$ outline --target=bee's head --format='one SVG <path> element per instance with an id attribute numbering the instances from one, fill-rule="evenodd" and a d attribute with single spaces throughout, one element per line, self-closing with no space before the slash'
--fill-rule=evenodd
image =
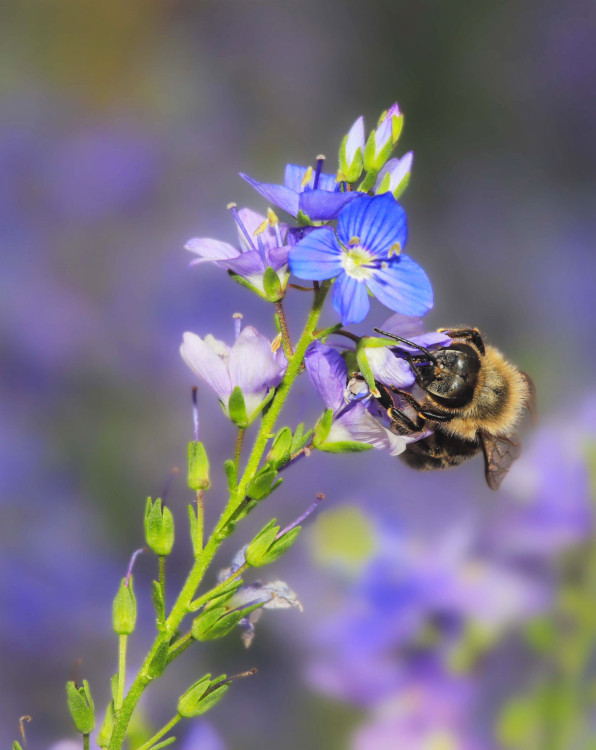
<path id="1" fill-rule="evenodd" d="M 446 407 L 462 407 L 471 401 L 476 387 L 481 364 L 479 354 L 473 347 L 462 344 L 455 344 L 449 347 L 442 348 L 435 352 L 432 361 L 425 355 L 411 357 L 410 362 L 417 376 L 417 382 L 426 392 L 436 399 L 439 404 Z"/>

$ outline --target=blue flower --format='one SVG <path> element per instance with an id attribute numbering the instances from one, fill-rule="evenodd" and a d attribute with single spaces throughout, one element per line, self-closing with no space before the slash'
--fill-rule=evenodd
<path id="1" fill-rule="evenodd" d="M 284 180 L 284 185 L 278 185 L 258 182 L 244 173 L 239 174 L 264 197 L 274 205 L 279 207 L 291 215 L 300 219 L 305 223 L 312 221 L 325 221 L 336 219 L 344 206 L 363 194 L 356 192 L 342 192 L 333 175 L 321 172 L 323 160 L 319 158 L 316 170 L 291 164 L 286 165 Z"/>
<path id="2" fill-rule="evenodd" d="M 408 256 L 400 252 L 407 240 L 406 214 L 390 193 L 373 197 L 363 196 L 343 209 L 338 218 L 337 234 L 330 228 L 314 229 L 290 250 L 289 259 L 291 273 L 301 278 L 319 281 L 336 277 L 332 304 L 340 315 L 344 324 L 361 322 L 366 316 L 370 307 L 368 290 L 390 309 L 408 316 L 422 316 L 432 308 L 433 296 L 431 284 L 424 270 Z"/>

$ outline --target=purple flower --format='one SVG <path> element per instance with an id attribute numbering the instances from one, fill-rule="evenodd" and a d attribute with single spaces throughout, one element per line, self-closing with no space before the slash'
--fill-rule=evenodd
<path id="1" fill-rule="evenodd" d="M 361 322 L 366 316 L 369 308 L 368 290 L 389 308 L 406 315 L 420 316 L 432 309 L 433 295 L 429 279 L 423 269 L 408 256 L 400 252 L 407 240 L 406 214 L 390 193 L 374 197 L 364 196 L 342 210 L 338 221 L 337 234 L 330 228 L 315 229 L 290 250 L 289 259 L 291 272 L 300 278 L 318 280 L 336 278 L 333 297 L 333 305 L 340 315 L 344 324 Z"/>
<path id="2" fill-rule="evenodd" d="M 240 250 L 223 241 L 207 238 L 193 238 L 188 241 L 184 248 L 200 256 L 191 262 L 190 266 L 209 261 L 213 262 L 220 267 L 228 269 L 244 278 L 263 294 L 263 275 L 267 267 L 271 267 L 276 271 L 284 290 L 288 279 L 288 258 L 289 246 L 284 244 L 288 228 L 287 224 L 277 222 L 274 213 L 267 218 L 247 207 L 234 212 L 238 225 Z"/>
<path id="3" fill-rule="evenodd" d="M 380 421 L 377 404 L 373 399 L 359 400 L 358 394 L 347 393 L 347 365 L 337 350 L 319 342 L 313 342 L 306 351 L 305 364 L 309 378 L 324 402 L 326 407 L 334 410 L 335 414 L 329 435 L 326 439 L 327 443 L 354 441 L 371 444 L 375 448 L 388 450 L 392 456 L 403 452 L 407 444 L 413 438 L 396 435 Z"/>
<path id="4" fill-rule="evenodd" d="M 280 384 L 288 362 L 280 349 L 273 353 L 270 341 L 251 326 L 246 326 L 239 334 L 232 348 L 208 334 L 204 339 L 190 332 L 184 333 L 180 352 L 187 365 L 216 392 L 227 414 L 230 396 L 236 385 L 240 388 L 244 397 L 247 416 L 250 422 L 259 412 L 270 389 Z"/>
<path id="5" fill-rule="evenodd" d="M 400 388 L 409 388 L 415 383 L 414 373 L 403 355 L 404 352 L 419 353 L 418 349 L 396 341 L 396 346 L 364 346 L 366 358 L 376 380 L 385 385 Z M 409 317 L 396 313 L 379 326 L 381 330 L 398 335 L 408 339 L 414 343 L 431 350 L 438 347 L 445 347 L 451 345 L 451 340 L 446 334 L 438 332 L 424 333 L 423 319 L 419 317 Z"/>
<path id="6" fill-rule="evenodd" d="M 337 218 L 342 208 L 356 198 L 361 197 L 362 193 L 341 191 L 340 184 L 336 182 L 334 176 L 320 171 L 322 164 L 322 157 L 318 162 L 316 170 L 291 164 L 286 165 L 284 181 L 284 185 L 261 183 L 243 173 L 239 175 L 244 179 L 272 204 L 281 208 L 292 216 L 297 217 L 305 223 L 313 221 L 325 221 Z"/>
<path id="7" fill-rule="evenodd" d="M 180 750 L 226 750 L 227 746 L 219 734 L 211 724 L 205 720 L 199 719 L 192 722 L 191 727 L 184 737 L 180 746 Z"/>

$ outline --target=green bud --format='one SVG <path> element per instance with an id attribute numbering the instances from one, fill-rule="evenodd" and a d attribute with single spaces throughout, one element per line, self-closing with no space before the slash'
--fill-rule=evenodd
<path id="1" fill-rule="evenodd" d="M 108 748 L 111 737 L 115 718 L 114 713 L 113 700 L 107 706 L 105 717 L 97 737 L 97 743 L 100 748 Z"/>
<path id="2" fill-rule="evenodd" d="M 276 519 L 272 519 L 257 535 L 248 546 L 245 554 L 246 560 L 252 567 L 259 567 L 271 563 L 282 555 L 291 547 L 301 530 L 300 526 L 294 527 L 277 539 L 281 527 L 276 525 Z"/>
<path id="3" fill-rule="evenodd" d="M 71 716 L 78 731 L 85 735 L 89 735 L 95 726 L 94 706 L 87 680 L 83 680 L 82 687 L 77 688 L 74 681 L 69 681 L 66 686 L 67 696 L 67 703 Z"/>
<path id="4" fill-rule="evenodd" d="M 266 299 L 270 302 L 274 303 L 282 299 L 284 294 L 279 276 L 272 267 L 267 267 L 264 272 L 263 277 L 263 283 Z"/>
<path id="5" fill-rule="evenodd" d="M 272 462 L 278 469 L 289 460 L 293 440 L 290 428 L 286 426 L 280 429 L 274 438 L 272 446 L 267 456 L 267 460 Z"/>
<path id="6" fill-rule="evenodd" d="M 178 700 L 177 709 L 179 715 L 185 718 L 192 718 L 201 712 L 196 712 L 202 698 L 209 687 L 211 682 L 211 675 L 207 674 L 202 678 L 191 686 Z"/>
<path id="7" fill-rule="evenodd" d="M 235 424 L 240 428 L 246 428 L 249 423 L 247 415 L 244 397 L 242 392 L 239 386 L 235 386 L 229 398 L 228 407 L 228 413 L 231 420 Z"/>
<path id="8" fill-rule="evenodd" d="M 277 471 L 271 463 L 267 463 L 253 478 L 247 486 L 246 495 L 250 498 L 257 501 L 266 497 L 282 483 L 281 478 L 276 481 Z"/>
<path id="9" fill-rule="evenodd" d="M 199 641 L 214 640 L 223 637 L 233 630 L 244 615 L 243 611 L 228 611 L 225 606 L 218 606 L 203 612 L 193 621 L 192 630 L 192 635 L 194 639 Z"/>
<path id="10" fill-rule="evenodd" d="M 313 436 L 313 446 L 316 448 L 323 444 L 328 436 L 331 429 L 333 418 L 333 410 L 329 408 L 322 415 L 315 426 Z"/>
<path id="11" fill-rule="evenodd" d="M 354 441 L 336 441 L 338 442 L 324 443 L 318 446 L 318 449 L 325 452 L 334 453 L 341 453 L 364 452 L 373 448 L 371 444 Z"/>
<path id="12" fill-rule="evenodd" d="M 188 444 L 188 485 L 190 489 L 196 491 L 208 489 L 210 487 L 209 470 L 209 461 L 204 447 L 201 442 L 193 441 Z"/>
<path id="13" fill-rule="evenodd" d="M 116 633 L 120 635 L 127 635 L 133 632 L 135 628 L 137 612 L 136 601 L 133 588 L 133 576 L 131 575 L 128 580 L 127 586 L 127 579 L 123 578 L 113 603 L 113 628 Z"/>
<path id="14" fill-rule="evenodd" d="M 145 537 L 147 544 L 157 555 L 164 556 L 169 555 L 172 549 L 174 541 L 174 522 L 172 513 L 168 507 L 162 507 L 162 500 L 159 498 L 153 503 L 149 496 L 146 501 L 145 518 Z"/>

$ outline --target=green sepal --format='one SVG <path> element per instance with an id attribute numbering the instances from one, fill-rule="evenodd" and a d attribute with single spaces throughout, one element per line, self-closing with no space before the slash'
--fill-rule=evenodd
<path id="1" fill-rule="evenodd" d="M 160 583 L 153 579 L 152 586 L 152 599 L 156 613 L 156 617 L 158 626 L 165 621 L 165 603 L 163 597 L 163 592 Z"/>
<path id="2" fill-rule="evenodd" d="M 373 129 L 370 133 L 366 142 L 363 157 L 364 168 L 369 172 L 374 169 L 374 165 L 375 161 L 374 159 L 375 153 L 375 135 L 376 131 Z M 359 190 L 362 188 L 359 186 Z"/>
<path id="3" fill-rule="evenodd" d="M 180 716 L 184 718 L 192 718 L 197 715 L 195 710 L 211 683 L 211 675 L 207 674 L 188 688 L 185 692 L 179 699 L 177 705 L 177 711 Z"/>
<path id="4" fill-rule="evenodd" d="M 230 419 L 240 428 L 246 428 L 249 423 L 247 415 L 244 397 L 242 392 L 239 386 L 235 386 L 230 395 L 228 403 L 228 411 Z"/>
<path id="5" fill-rule="evenodd" d="M 328 436 L 331 429 L 333 418 L 333 410 L 329 407 L 321 416 L 315 426 L 313 436 L 313 446 L 316 448 L 323 444 Z"/>
<path id="6" fill-rule="evenodd" d="M 277 471 L 272 463 L 267 463 L 253 478 L 249 483 L 246 490 L 246 495 L 253 500 L 258 501 L 266 497 L 281 484 L 281 478 L 275 482 Z"/>
<path id="7" fill-rule="evenodd" d="M 263 276 L 263 284 L 265 292 L 265 298 L 270 302 L 275 303 L 283 298 L 284 294 L 279 276 L 273 268 L 269 266 L 265 270 Z"/>
<path id="8" fill-rule="evenodd" d="M 237 471 L 233 460 L 230 459 L 225 461 L 224 468 L 228 483 L 228 491 L 234 490 L 237 484 Z"/>
<path id="9" fill-rule="evenodd" d="M 275 436 L 270 450 L 267 456 L 267 460 L 273 463 L 279 470 L 290 458 L 293 439 L 292 433 L 289 427 L 285 426 L 279 430 Z"/>
<path id="10" fill-rule="evenodd" d="M 228 269 L 228 274 L 232 279 L 234 281 L 245 288 L 256 294 L 263 299 L 266 299 L 265 294 L 259 289 L 249 282 L 243 277 L 235 273 Z"/>
<path id="11" fill-rule="evenodd" d="M 341 143 L 339 151 L 339 171 L 341 174 L 341 181 L 352 183 L 358 180 L 362 172 L 363 166 L 363 156 L 361 147 L 358 148 L 350 165 L 347 163 L 346 150 L 346 146 L 349 134 L 346 134 Z"/>
<path id="12" fill-rule="evenodd" d="M 313 430 L 308 430 L 305 434 L 304 429 L 304 424 L 300 423 L 294 432 L 290 452 L 293 455 L 304 448 L 309 442 L 313 434 Z"/>
<path id="13" fill-rule="evenodd" d="M 313 226 L 313 222 L 307 214 L 306 214 L 300 209 L 298 212 L 296 219 L 299 226 Z"/>
<path id="14" fill-rule="evenodd" d="M 400 182 L 393 192 L 393 194 L 396 200 L 401 196 L 408 186 L 410 182 L 411 177 L 411 173 L 409 171 Z"/>
<path id="15" fill-rule="evenodd" d="M 364 378 L 369 390 L 373 396 L 379 395 L 373 372 L 368 361 L 366 353 L 366 345 L 367 339 L 363 338 L 358 343 L 356 349 L 356 356 L 359 370 Z"/>
<path id="16" fill-rule="evenodd" d="M 22 746 L 21 745 L 18 741 L 14 741 L 12 746 L 12 750 L 23 750 Z"/>
<path id="17" fill-rule="evenodd" d="M 325 452 L 334 453 L 342 453 L 363 452 L 374 448 L 371 444 L 353 441 L 339 441 L 337 442 L 325 443 L 319 446 L 318 449 Z"/>
<path id="18" fill-rule="evenodd" d="M 209 468 L 209 460 L 204 446 L 201 442 L 195 441 L 191 441 L 188 445 L 188 487 L 192 490 L 196 491 L 205 490 L 210 487 Z"/>
<path id="19" fill-rule="evenodd" d="M 136 599 L 133 587 L 133 576 L 130 575 L 127 586 L 126 578 L 122 579 L 117 593 L 113 602 L 113 628 L 116 633 L 120 635 L 129 635 L 135 630 L 137 612 Z"/>
<path id="20" fill-rule="evenodd" d="M 172 736 L 167 739 L 156 744 L 151 745 L 147 750 L 160 750 L 170 745 L 176 741 L 176 736 Z"/>
<path id="21" fill-rule="evenodd" d="M 300 532 L 301 527 L 295 527 L 280 537 L 276 538 L 279 533 L 280 527 L 276 525 L 276 519 L 272 519 L 257 535 L 248 546 L 245 553 L 246 560 L 252 567 L 260 567 L 271 563 L 285 553 L 292 545 Z"/>
<path id="22" fill-rule="evenodd" d="M 198 703 L 195 709 L 194 717 L 205 713 L 217 704 L 223 697 L 230 687 L 230 683 L 224 683 L 213 689 L 208 691 Z"/>
<path id="23" fill-rule="evenodd" d="M 229 611 L 224 607 L 216 607 L 213 609 L 205 612 L 195 619 L 192 626 L 192 635 L 195 640 L 201 641 L 214 640 L 223 637 L 233 630 L 244 615 L 243 611 L 233 610 Z"/>
<path id="24" fill-rule="evenodd" d="M 87 680 L 83 680 L 82 687 L 77 688 L 74 681 L 69 681 L 66 686 L 67 698 L 67 703 L 71 716 L 78 731 L 85 735 L 91 733 L 95 726 L 95 722 L 94 705 Z"/>
<path id="25" fill-rule="evenodd" d="M 111 692 L 112 696 L 112 700 L 115 701 L 118 693 L 118 682 L 119 676 L 117 672 L 111 677 L 110 682 Z"/>
<path id="26" fill-rule="evenodd" d="M 155 679 L 161 675 L 167 665 L 167 661 L 169 649 L 169 645 L 167 641 L 163 641 L 159 646 L 156 651 L 144 674 L 147 679 L 151 680 Z"/>
<path id="27" fill-rule="evenodd" d="M 162 509 L 162 501 L 158 497 L 153 504 L 151 497 L 147 497 L 144 522 L 145 528 L 145 537 L 147 544 L 157 555 L 166 556 L 170 554 L 174 543 L 174 520 L 171 510 L 165 506 Z"/>
<path id="28" fill-rule="evenodd" d="M 104 748 L 108 748 L 111 737 L 115 718 L 114 713 L 114 705 L 112 700 L 107 707 L 104 719 L 97 737 L 96 741 L 99 747 Z"/>

